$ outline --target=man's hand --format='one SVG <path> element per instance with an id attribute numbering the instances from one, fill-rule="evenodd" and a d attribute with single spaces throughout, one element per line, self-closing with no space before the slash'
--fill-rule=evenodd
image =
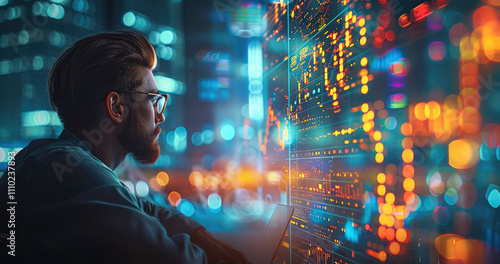
<path id="1" fill-rule="evenodd" d="M 200 227 L 191 233 L 190 241 L 198 246 L 203 249 L 207 257 L 209 264 L 225 263 L 238 264 L 248 264 L 250 263 L 246 257 L 242 252 L 235 249 L 231 246 L 225 243 L 214 238 L 204 227 Z"/>

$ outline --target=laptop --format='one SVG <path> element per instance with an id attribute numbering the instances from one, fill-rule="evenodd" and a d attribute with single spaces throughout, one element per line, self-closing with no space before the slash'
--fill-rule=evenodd
<path id="1" fill-rule="evenodd" d="M 294 208 L 286 205 L 278 204 L 275 209 L 271 218 L 265 230 L 260 242 L 254 255 L 251 261 L 252 264 L 269 264 L 272 262 L 281 242 L 293 214 Z"/>

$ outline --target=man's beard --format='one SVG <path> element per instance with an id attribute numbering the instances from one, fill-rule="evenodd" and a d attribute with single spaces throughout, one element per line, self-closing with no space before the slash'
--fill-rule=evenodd
<path id="1" fill-rule="evenodd" d="M 124 131 L 117 137 L 119 141 L 127 152 L 132 153 L 133 158 L 138 162 L 142 164 L 152 164 L 158 160 L 160 153 L 160 148 L 158 143 L 156 139 L 159 134 L 161 130 L 157 125 L 153 133 L 150 133 L 144 130 L 142 122 L 137 117 L 135 113 L 131 113 L 126 122 Z"/>

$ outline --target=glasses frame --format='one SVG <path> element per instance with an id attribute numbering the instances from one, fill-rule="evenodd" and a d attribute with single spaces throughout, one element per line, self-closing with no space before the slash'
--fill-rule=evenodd
<path id="1" fill-rule="evenodd" d="M 165 102 L 163 106 L 163 107 L 159 113 L 157 112 L 159 115 L 163 114 L 163 113 L 166 108 L 167 103 L 169 96 L 168 94 L 161 94 L 149 92 L 128 91 L 122 90 L 115 90 L 115 92 L 119 92 L 134 93 L 145 94 L 147 95 L 158 96 L 153 103 L 153 106 L 157 107 L 157 103 L 158 101 L 161 97 L 165 98 Z"/>

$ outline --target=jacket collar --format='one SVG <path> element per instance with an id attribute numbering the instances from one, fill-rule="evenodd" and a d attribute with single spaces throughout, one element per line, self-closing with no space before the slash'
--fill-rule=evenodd
<path id="1" fill-rule="evenodd" d="M 69 142 L 76 146 L 80 147 L 81 148 L 85 151 L 89 153 L 90 153 L 90 151 L 84 143 L 75 135 L 68 130 L 66 129 L 64 129 L 58 138 Z"/>

